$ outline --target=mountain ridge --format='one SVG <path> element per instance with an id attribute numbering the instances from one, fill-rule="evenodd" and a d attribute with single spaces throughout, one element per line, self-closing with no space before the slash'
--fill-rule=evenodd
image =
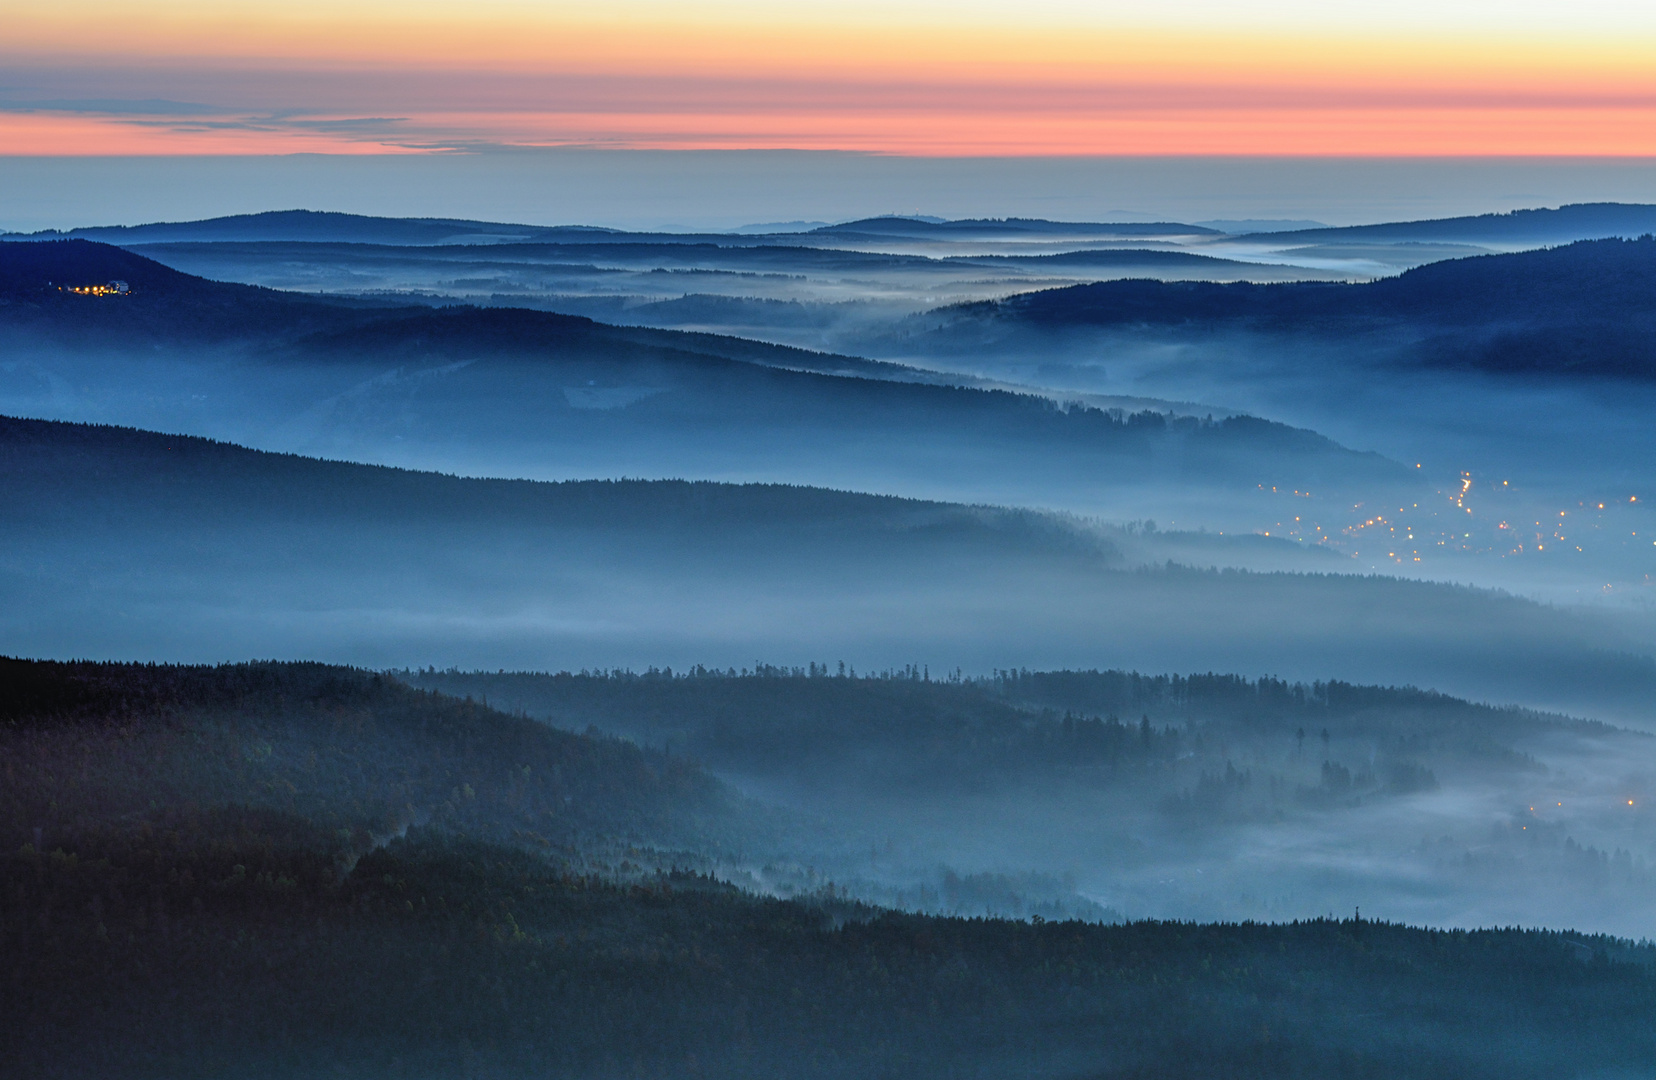
<path id="1" fill-rule="evenodd" d="M 994 468 L 1034 469 L 1036 451 L 1044 446 L 1091 484 L 1104 479 L 1095 462 L 1129 458 L 1139 467 L 1191 471 L 1229 484 L 1243 474 L 1305 484 L 1404 475 L 1397 463 L 1346 448 L 1313 432 L 1237 415 L 1214 420 L 1060 404 L 1049 397 L 980 386 L 902 366 L 720 336 L 602 324 L 587 318 L 519 308 L 427 305 L 343 300 L 207 281 L 171 270 L 117 247 L 72 240 L 0 244 L 0 329 L 23 350 L 42 343 L 84 355 L 94 347 L 112 356 L 184 354 L 221 367 L 228 355 L 284 387 L 325 383 L 329 392 L 307 415 L 333 424 L 343 438 L 430 439 L 447 446 L 518 439 L 537 456 L 585 460 L 608 444 L 634 469 L 642 448 L 676 438 L 678 468 L 689 450 L 715 455 L 699 474 L 757 454 L 800 454 L 807 445 L 886 469 L 893 456 L 860 449 L 874 440 L 909 458 L 946 444 L 988 458 L 998 442 L 1017 453 Z M 85 296 L 47 285 L 70 274 L 84 285 L 122 276 L 132 289 L 126 296 Z"/>
<path id="2" fill-rule="evenodd" d="M 1371 282 L 1212 283 L 1122 280 L 1070 286 L 936 310 L 913 321 L 970 335 L 972 326 L 1064 331 L 1079 328 L 1168 328 L 1209 334 L 1237 330 L 1317 336 L 1391 331 L 1422 344 L 1415 357 L 1428 365 L 1506 371 L 1656 378 L 1656 236 L 1583 240 L 1557 247 L 1440 261 Z"/>
<path id="3" fill-rule="evenodd" d="M 1567 204 L 1554 208 L 1536 208 L 1456 217 L 1348 226 L 1335 226 L 1244 234 L 1235 238 L 1239 241 L 1267 239 L 1274 243 L 1352 239 L 1499 241 L 1527 243 L 1552 243 L 1615 237 L 1631 238 L 1656 230 L 1656 204 L 1604 202 Z"/>

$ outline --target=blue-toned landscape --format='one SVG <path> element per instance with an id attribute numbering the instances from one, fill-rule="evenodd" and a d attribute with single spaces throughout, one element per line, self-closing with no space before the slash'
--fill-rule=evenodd
<path id="1" fill-rule="evenodd" d="M 284 211 L 177 222 L 13 232 L 0 243 L 0 988 L 0 1058 L 10 1075 L 52 1077 L 792 1077 L 1637 1077 L 1656 1067 L 1656 832 L 1656 434 L 1656 206 L 1609 202 L 1394 223 L 1086 221 L 903 215 L 695 232 Z"/>

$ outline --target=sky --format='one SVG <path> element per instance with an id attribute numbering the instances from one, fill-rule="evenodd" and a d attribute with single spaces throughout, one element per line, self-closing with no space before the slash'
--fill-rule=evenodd
<path id="1" fill-rule="evenodd" d="M 796 0 L 792 2 L 609 0 L 603 4 L 510 0 L 232 0 L 82 0 L 64 5 L 0 0 L 0 156 L 424 155 L 524 148 L 813 150 L 933 157 L 1194 156 L 1463 156 L 1646 157 L 1656 152 L 1656 4 L 1608 0 L 1534 3 L 1485 0 L 1251 0 L 1134 0 Z"/>

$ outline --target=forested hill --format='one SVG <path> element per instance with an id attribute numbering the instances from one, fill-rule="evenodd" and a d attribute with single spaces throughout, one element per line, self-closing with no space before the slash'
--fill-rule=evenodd
<path id="1" fill-rule="evenodd" d="M 119 247 L 82 239 L 0 243 L 0 333 L 27 334 L 18 344 L 61 342 L 121 349 L 138 346 L 172 348 L 231 342 L 247 343 L 269 351 L 325 356 L 342 348 L 407 353 L 410 349 L 430 354 L 555 355 L 560 351 L 604 352 L 614 359 L 634 354 L 686 364 L 733 361 L 769 367 L 931 381 L 932 376 L 902 366 L 710 334 L 609 326 L 583 317 L 511 308 L 482 310 L 464 305 L 439 310 L 397 302 L 320 296 L 210 280 L 184 273 Z M 108 285 L 117 280 L 131 290 L 123 295 L 84 295 L 71 290 Z"/>
<path id="2" fill-rule="evenodd" d="M 83 227 L 67 231 L 64 237 L 124 244 L 183 241 L 220 242 L 277 240 L 428 245 L 451 243 L 485 243 L 528 240 L 549 233 L 583 233 L 589 237 L 603 236 L 614 231 L 595 227 L 554 229 L 527 225 L 440 218 L 392 218 L 323 211 L 291 210 L 234 215 L 186 222 L 161 222 L 132 226 Z M 43 238 L 53 234 L 35 234 Z"/>
<path id="3" fill-rule="evenodd" d="M 0 242 L 0 334 L 12 335 L 14 344 L 32 342 L 135 347 L 173 346 L 298 335 L 351 324 L 379 305 L 352 301 L 330 302 L 253 286 L 215 282 L 178 272 L 154 261 L 119 248 L 83 240 L 35 242 Z M 118 281 L 131 291 L 124 295 L 83 295 L 72 290 L 107 287 Z"/>
<path id="4" fill-rule="evenodd" d="M 159 829 L 212 832 L 243 820 L 250 831 L 316 828 L 322 854 L 344 865 L 412 824 L 482 839 L 598 855 L 616 842 L 680 842 L 716 848 L 734 826 L 733 804 L 719 784 L 692 766 L 617 740 L 563 732 L 465 700 L 417 690 L 375 673 L 312 663 L 243 663 L 215 667 L 34 661 L 0 658 L 0 757 L 6 772 L 0 799 L 0 840 L 9 852 L 26 843 L 71 849 L 84 844 L 131 843 Z"/>
<path id="5" fill-rule="evenodd" d="M 1277 335 L 1396 334 L 1425 343 L 1416 357 L 1434 364 L 1518 371 L 1555 371 L 1656 378 L 1656 237 L 1634 240 L 1612 239 L 1579 242 L 1558 248 L 1444 261 L 1412 269 L 1397 277 L 1361 284 L 1299 282 L 1275 284 L 1132 281 L 1104 282 L 1026 294 L 934 313 L 943 326 L 1045 330 L 1156 327 L 1211 333 L 1246 331 Z"/>
<path id="6" fill-rule="evenodd" d="M 1636 236 L 1656 231 L 1656 205 L 1615 203 L 1568 204 L 1554 209 L 1524 209 L 1471 216 L 1339 227 L 1313 228 L 1265 234 L 1272 243 L 1321 243 L 1351 241 L 1491 243 L 1513 245 L 1537 245 L 1567 243 L 1581 239 Z"/>
<path id="7" fill-rule="evenodd" d="M 1274 925 L 1143 922 L 1123 926 L 902 915 L 847 902 L 829 888 L 798 902 L 754 897 L 696 873 L 639 869 L 628 847 L 593 848 L 597 823 L 644 834 L 666 815 L 688 840 L 716 792 L 690 767 L 616 742 L 565 734 L 470 703 L 414 691 L 367 672 L 313 665 L 250 664 L 209 669 L 2 661 L 0 678 L 0 1070 L 9 1077 L 144 1080 L 238 1076 L 474 1077 L 597 1080 L 618 1075 L 783 1080 L 884 1076 L 925 1080 L 1016 1073 L 1042 1080 L 1228 1077 L 1519 1080 L 1640 1074 L 1656 1062 L 1656 980 L 1649 946 L 1564 931 L 1430 931 L 1351 917 Z"/>
<path id="8" fill-rule="evenodd" d="M 773 484 L 622 480 L 552 482 L 479 479 L 257 451 L 209 440 L 113 427 L 8 418 L 0 422 L 0 551 L 0 627 L 17 646 L 53 653 L 96 647 L 103 655 L 200 659 L 295 653 L 398 663 L 490 658 L 494 665 L 705 660 L 722 663 L 796 648 L 864 659 L 870 650 L 986 667 L 1003 657 L 1050 656 L 1055 664 L 1146 663 L 1152 654 L 1244 671 L 1290 658 L 1287 676 L 1367 676 L 1565 702 L 1645 694 L 1650 662 L 1616 627 L 1501 595 L 1380 577 L 1219 573 L 1165 567 L 1135 572 L 1124 556 L 1125 533 L 1046 513 Z"/>
<path id="9" fill-rule="evenodd" d="M 1606 725 L 1521 709 L 1492 707 L 1412 688 L 1357 686 L 1335 681 L 1309 685 L 1228 675 L 1152 676 L 1120 671 L 1002 672 L 991 678 L 964 680 L 916 669 L 863 675 L 813 664 L 806 670 L 766 667 L 737 671 L 532 673 L 432 671 L 401 672 L 412 684 L 451 694 L 481 697 L 574 731 L 593 726 L 655 746 L 670 745 L 718 768 L 782 779 L 791 784 L 839 784 L 877 793 L 955 790 L 1017 778 L 1072 778 L 1092 768 L 1122 785 L 1142 781 L 1146 767 L 1187 759 L 1189 769 L 1220 769 L 1257 747 L 1260 761 L 1304 752 L 1308 728 L 1323 761 L 1364 754 L 1376 788 L 1399 787 L 1475 762 L 1479 767 L 1532 768 L 1535 762 L 1515 746 L 1543 738 L 1625 736 Z"/>
<path id="10" fill-rule="evenodd" d="M 1656 312 L 1656 237 L 1583 241 L 1559 248 L 1442 261 L 1413 269 L 1398 276 L 1367 283 L 1222 283 L 1106 282 L 1019 295 L 1002 302 L 995 309 L 1005 317 L 1034 321 L 1108 324 L 1254 321 L 1276 326 L 1338 318 L 1403 319 L 1444 326 L 1474 326 L 1564 319 L 1595 320 L 1650 316 Z"/>
<path id="11" fill-rule="evenodd" d="M 674 349 L 685 358 L 732 359 L 775 367 L 901 375 L 904 369 L 894 365 L 710 335 L 607 326 L 582 317 L 518 309 L 495 309 L 479 324 L 478 309 L 462 306 L 435 311 L 424 305 L 318 296 L 210 280 L 184 273 L 119 247 L 82 239 L 0 243 L 0 331 L 32 333 L 45 344 L 55 340 L 112 347 L 152 346 L 183 347 L 201 343 L 246 342 L 272 349 L 324 350 L 347 334 L 352 347 L 398 348 L 414 343 L 442 344 L 472 334 L 471 351 L 544 352 L 579 341 L 615 350 L 629 348 Z M 86 295 L 72 290 L 109 285 L 117 280 L 127 287 L 125 295 Z"/>
<path id="12" fill-rule="evenodd" d="M 1010 546 L 1031 554 L 1069 553 L 1111 562 L 1117 556 L 1110 542 L 1097 532 L 1050 515 L 787 485 L 642 480 L 545 482 L 470 478 L 258 451 L 211 440 L 113 427 L 0 417 L 0 480 L 11 499 L 11 525 L 71 521 L 86 513 L 112 514 L 132 525 L 219 524 L 253 527 L 261 522 L 361 522 L 412 530 L 456 524 L 482 529 L 518 528 L 586 535 L 608 531 L 638 535 L 706 534 L 743 548 L 786 533 L 810 547 L 853 543 L 854 548 L 986 544 L 991 551 Z"/>

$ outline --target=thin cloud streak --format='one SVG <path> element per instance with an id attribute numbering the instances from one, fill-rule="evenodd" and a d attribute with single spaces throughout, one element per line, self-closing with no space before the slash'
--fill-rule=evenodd
<path id="1" fill-rule="evenodd" d="M 546 112 L 693 113 L 902 112 L 906 111 L 1079 113 L 1128 109 L 1494 109 L 1619 109 L 1656 107 L 1656 88 L 1551 90 L 1537 87 L 1472 87 L 1299 85 L 1286 81 L 1243 85 L 1216 78 L 1183 82 L 1101 78 L 1092 80 L 1025 82 L 987 77 L 928 81 L 913 77 L 876 80 L 751 77 L 527 75 L 481 71 L 320 73 L 271 70 L 234 73 L 157 71 L 140 67 L 29 71 L 28 92 L 0 93 L 0 111 L 60 111 L 120 115 L 203 115 L 258 112 L 276 114 L 447 112 L 542 113 Z M 52 96 L 91 86 L 101 93 L 97 98 Z"/>
<path id="2" fill-rule="evenodd" d="M 1089 112 L 792 111 L 730 112 L 441 112 L 392 117 L 230 117 L 215 119 L 0 112 L 0 139 L 13 155 L 424 152 L 461 149 L 576 146 L 622 149 L 815 149 L 930 156 L 1298 154 L 1315 156 L 1518 155 L 1640 156 L 1656 153 L 1656 107 L 1624 109 L 1269 109 L 1129 109 Z"/>

